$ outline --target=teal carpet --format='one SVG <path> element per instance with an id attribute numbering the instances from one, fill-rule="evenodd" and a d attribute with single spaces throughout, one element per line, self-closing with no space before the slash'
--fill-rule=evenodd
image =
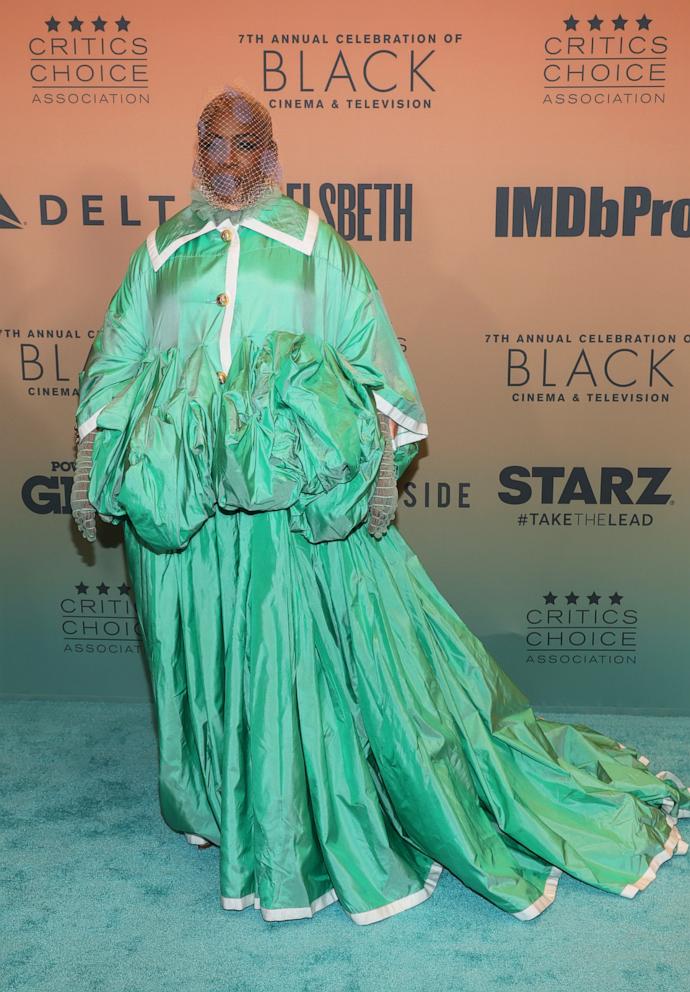
<path id="1" fill-rule="evenodd" d="M 335 902 L 310 919 L 268 923 L 251 907 L 239 912 L 222 911 L 219 904 L 216 848 L 199 852 L 163 824 L 157 802 L 155 741 L 150 708 L 144 704 L 16 700 L 1 702 L 1 889 L 0 988 L 5 992 L 343 992 L 465 992 L 541 992 L 619 992 L 658 989 L 690 990 L 690 856 L 676 856 L 659 866 L 657 880 L 631 900 L 607 893 L 562 874 L 554 903 L 533 921 L 521 922 L 505 914 L 444 871 L 432 897 L 422 904 L 371 926 L 356 926 Z M 613 737 L 639 747 L 649 757 L 651 770 L 669 769 L 690 785 L 690 718 L 548 713 L 550 719 L 585 723 Z M 684 840 L 690 840 L 690 820 L 677 821 Z"/>

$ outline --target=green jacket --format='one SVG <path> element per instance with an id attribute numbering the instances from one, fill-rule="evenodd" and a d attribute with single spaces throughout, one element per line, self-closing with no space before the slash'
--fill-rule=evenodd
<path id="1" fill-rule="evenodd" d="M 394 443 L 397 477 L 416 455 L 419 441 L 428 435 L 426 417 L 414 379 L 371 273 L 353 248 L 316 213 L 276 190 L 253 211 L 243 211 L 238 223 L 211 208 L 196 190 L 189 204 L 157 228 L 135 249 L 79 376 L 79 401 L 75 417 L 80 438 L 96 428 L 101 457 L 90 491 L 95 506 L 100 491 L 103 512 L 117 518 L 129 512 L 118 499 L 126 468 L 154 444 L 161 447 L 160 455 L 180 461 L 182 444 L 190 452 L 190 409 L 206 439 L 208 466 L 217 457 L 218 416 L 225 409 L 225 429 L 239 430 L 237 384 L 244 368 L 246 389 L 255 390 L 247 411 L 256 413 L 257 365 L 262 348 L 270 347 L 274 386 L 296 342 L 302 344 L 303 362 L 328 364 L 326 379 L 313 375 L 309 385 L 319 396 L 320 407 L 341 405 L 344 392 L 332 377 L 350 376 L 350 385 L 368 390 L 376 406 L 399 424 Z M 266 472 L 274 471 L 276 417 L 269 417 L 274 436 L 267 451 Z M 342 430 L 338 420 L 312 427 L 312 437 Z M 304 404 L 305 391 L 299 385 L 286 402 Z M 302 430 L 306 412 L 294 409 L 292 423 Z M 334 480 L 344 458 L 332 452 Z M 266 419 L 254 440 L 266 442 Z M 164 367 L 170 380 L 161 394 Z M 209 489 L 218 484 L 218 478 L 205 480 Z M 99 437 L 108 428 L 119 436 Z M 285 402 L 277 399 L 278 408 L 285 413 Z M 359 442 L 363 440 L 360 413 Z M 275 508 L 269 498 L 264 508 Z M 169 428 L 177 416 L 175 432 Z"/>

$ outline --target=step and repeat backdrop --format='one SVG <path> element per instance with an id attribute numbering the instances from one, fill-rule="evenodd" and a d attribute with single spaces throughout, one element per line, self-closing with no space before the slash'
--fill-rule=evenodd
<path id="1" fill-rule="evenodd" d="M 129 6 L 28 2 L 3 20 L 1 100 L 5 145 L 0 204 L 4 528 L 2 693 L 144 700 L 150 691 L 119 528 L 99 521 L 96 545 L 83 541 L 70 516 L 78 374 L 131 254 L 153 228 L 189 203 L 196 120 L 203 105 L 226 86 L 246 88 L 271 110 L 287 194 L 312 207 L 360 253 L 375 276 L 426 406 L 430 435 L 402 481 L 397 525 L 447 600 L 531 699 L 542 708 L 690 713 L 688 625 L 690 590 L 690 355 L 688 121 L 690 114 L 690 9 L 685 2 L 590 6 L 552 3 L 353 3 L 337 8 L 268 0 L 252 11 L 215 0 L 197 6 L 140 0 Z"/>

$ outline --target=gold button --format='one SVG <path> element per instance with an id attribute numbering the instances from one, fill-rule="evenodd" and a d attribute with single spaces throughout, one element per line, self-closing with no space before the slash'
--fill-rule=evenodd
<path id="1" fill-rule="evenodd" d="M 218 371 L 217 374 L 218 378 L 221 383 L 225 382 L 227 378 L 227 374 L 223 371 Z"/>
<path id="2" fill-rule="evenodd" d="M 233 236 L 233 232 L 229 229 L 225 229 L 221 232 L 221 236 L 224 241 L 229 242 L 231 241 Z"/>
<path id="3" fill-rule="evenodd" d="M 227 306 L 229 302 L 229 297 L 226 293 L 221 293 L 216 297 L 216 301 L 219 305 L 223 306 Z"/>

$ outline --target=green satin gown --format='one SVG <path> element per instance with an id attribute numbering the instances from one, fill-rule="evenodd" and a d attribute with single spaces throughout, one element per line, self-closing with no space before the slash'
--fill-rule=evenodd
<path id="1" fill-rule="evenodd" d="M 156 702 L 161 812 L 168 826 L 194 844 L 206 839 L 219 847 L 221 907 L 232 911 L 254 906 L 268 922 L 308 917 L 336 900 L 353 922 L 368 925 L 415 906 L 431 896 L 444 867 L 477 895 L 520 920 L 532 920 L 553 902 L 561 872 L 608 892 L 632 898 L 652 882 L 661 863 L 688 850 L 676 823 L 690 814 L 690 790 L 670 771 L 653 772 L 637 749 L 581 725 L 544 720 L 446 601 L 394 524 L 380 540 L 370 536 L 364 522 L 383 447 L 375 407 L 396 421 L 395 460 L 398 479 L 429 432 L 417 388 L 371 273 L 350 245 L 311 210 L 276 191 L 242 214 L 214 211 L 195 190 L 188 205 L 160 226 L 135 250 L 79 376 L 79 436 L 97 428 L 89 495 L 100 514 L 124 527 L 125 550 Z"/>

